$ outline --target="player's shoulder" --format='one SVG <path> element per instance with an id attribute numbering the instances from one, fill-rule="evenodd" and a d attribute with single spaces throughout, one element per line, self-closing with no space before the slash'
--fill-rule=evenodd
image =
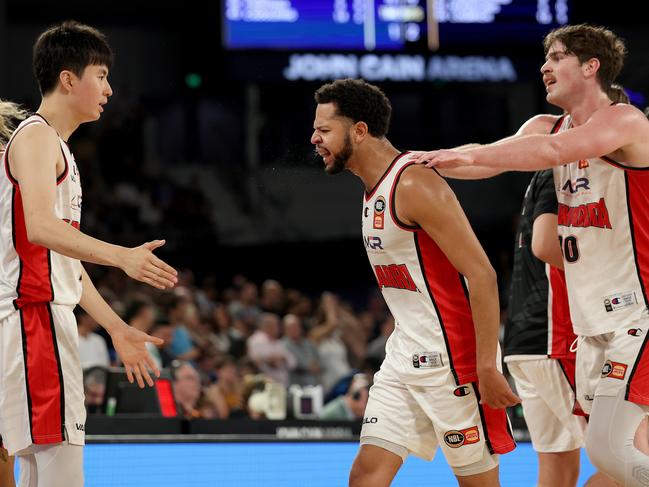
<path id="1" fill-rule="evenodd" d="M 403 170 L 399 180 L 399 186 L 416 187 L 421 185 L 436 184 L 446 184 L 444 179 L 436 169 L 431 169 L 422 164 L 410 163 Z"/>
<path id="2" fill-rule="evenodd" d="M 624 103 L 617 103 L 601 108 L 594 112 L 591 118 L 596 118 L 610 123 L 614 123 L 617 121 L 624 123 L 639 123 L 643 125 L 648 124 L 649 122 L 645 113 L 633 105 Z"/>
<path id="3" fill-rule="evenodd" d="M 12 141 L 12 147 L 36 144 L 40 146 L 47 147 L 60 143 L 58 141 L 59 137 L 55 129 L 46 123 L 34 119 L 33 122 L 28 120 L 20 126 L 16 131 Z"/>
<path id="4" fill-rule="evenodd" d="M 418 201 L 441 199 L 453 196 L 453 192 L 444 178 L 433 168 L 428 168 L 421 164 L 412 164 L 405 167 L 398 181 L 398 187 L 401 194 L 408 194 L 413 200 Z"/>
<path id="5" fill-rule="evenodd" d="M 521 127 L 518 132 L 519 135 L 544 134 L 551 133 L 556 124 L 563 118 L 563 115 L 542 114 L 538 114 L 526 121 Z"/>

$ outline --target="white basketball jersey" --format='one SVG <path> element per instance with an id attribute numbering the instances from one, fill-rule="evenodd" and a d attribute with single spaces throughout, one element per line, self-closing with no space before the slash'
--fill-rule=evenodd
<path id="1" fill-rule="evenodd" d="M 364 241 L 370 262 L 386 302 L 395 320 L 395 329 L 386 344 L 386 357 L 382 367 L 395 372 L 403 383 L 417 385 L 438 385 L 444 383 L 450 371 L 458 385 L 476 381 L 475 346 L 475 333 L 464 279 L 452 265 L 434 241 L 419 227 L 408 226 L 399 221 L 395 212 L 394 193 L 403 170 L 414 163 L 410 154 L 405 153 L 396 158 L 373 190 L 364 196 L 362 221 Z M 444 211 L 434 208 L 430 211 Z"/>
<path id="2" fill-rule="evenodd" d="M 0 320 L 15 310 L 30 304 L 51 302 L 55 304 L 74 305 L 78 304 L 81 294 L 81 264 L 78 260 L 59 254 L 44 247 L 30 243 L 27 237 L 20 186 L 11 174 L 9 163 L 11 143 L 16 134 L 26 126 L 37 123 L 48 123 L 39 115 L 33 115 L 19 125 L 9 141 L 1 158 L 4 169 L 0 175 Z M 65 142 L 59 138 L 61 150 L 65 164 L 65 170 L 57 179 L 56 195 L 54 212 L 57 217 L 78 229 L 80 224 L 82 198 L 79 174 L 74 158 Z"/>
<path id="3" fill-rule="evenodd" d="M 649 283 L 649 169 L 630 168 L 605 157 L 574 162 L 554 168 L 554 176 L 558 200 L 558 231 L 563 254 L 571 317 L 576 334 L 590 336 L 611 332 L 634 321 L 648 316 L 646 290 Z M 566 116 L 559 122 L 558 131 L 565 131 L 572 127 L 571 117 Z"/>

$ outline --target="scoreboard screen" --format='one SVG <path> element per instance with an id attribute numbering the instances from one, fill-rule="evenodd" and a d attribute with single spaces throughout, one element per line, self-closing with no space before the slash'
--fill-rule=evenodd
<path id="1" fill-rule="evenodd" d="M 381 51 L 402 51 L 412 45 L 435 50 L 442 46 L 505 44 L 538 42 L 549 29 L 568 23 L 569 10 L 568 0 L 222 0 L 223 35 L 224 47 L 231 49 L 318 50 Z"/>

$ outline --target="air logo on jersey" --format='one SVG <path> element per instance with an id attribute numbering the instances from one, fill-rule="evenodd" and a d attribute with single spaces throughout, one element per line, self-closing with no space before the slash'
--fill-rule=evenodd
<path id="1" fill-rule="evenodd" d="M 386 205 L 386 199 L 382 196 L 378 196 L 374 204 L 374 210 L 373 229 L 384 229 L 384 221 Z"/>
<path id="2" fill-rule="evenodd" d="M 572 180 L 568 179 L 564 185 L 561 190 L 565 192 L 566 190 L 572 194 L 577 193 L 580 189 L 585 190 L 590 190 L 589 183 L 589 179 L 581 177 L 583 178 L 578 178 L 573 182 Z"/>
<path id="3" fill-rule="evenodd" d="M 627 331 L 628 335 L 636 337 L 642 335 L 642 329 L 638 328 L 632 328 Z"/>
<path id="4" fill-rule="evenodd" d="M 382 241 L 380 237 L 374 236 L 368 236 L 363 238 L 365 243 L 366 249 L 371 250 L 384 250 L 382 246 Z"/>
<path id="5" fill-rule="evenodd" d="M 386 288 L 394 288 L 418 292 L 418 289 L 406 265 L 404 264 L 391 264 L 389 265 L 375 265 L 374 268 L 378 284 L 381 289 Z"/>
<path id="6" fill-rule="evenodd" d="M 601 376 L 623 380 L 625 376 L 628 366 L 626 364 L 615 362 L 609 360 L 605 362 L 601 372 Z"/>
<path id="7" fill-rule="evenodd" d="M 477 426 L 473 426 L 469 428 L 461 430 L 452 430 L 445 433 L 444 440 L 447 445 L 452 448 L 458 448 L 462 446 L 479 442 L 480 438 L 479 431 Z"/>
<path id="8" fill-rule="evenodd" d="M 558 211 L 558 225 L 569 227 L 594 227 L 612 229 L 608 211 L 604 198 L 601 198 L 598 202 L 583 204 L 575 207 L 571 207 L 564 204 L 559 204 Z"/>

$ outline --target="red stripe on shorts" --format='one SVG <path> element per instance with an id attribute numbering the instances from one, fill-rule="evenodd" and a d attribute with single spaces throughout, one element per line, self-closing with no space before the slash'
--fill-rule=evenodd
<path id="1" fill-rule="evenodd" d="M 495 409 L 491 408 L 485 404 L 480 404 L 480 395 L 477 381 L 473 386 L 478 405 L 485 438 L 486 444 L 491 454 L 504 454 L 514 450 L 516 445 L 511 429 L 505 409 Z"/>
<path id="2" fill-rule="evenodd" d="M 64 396 L 63 381 L 53 319 L 49 304 L 27 305 L 20 310 L 22 323 L 26 384 L 28 397 L 31 433 L 34 444 L 44 444 L 57 443 L 64 440 Z"/>
<path id="3" fill-rule="evenodd" d="M 630 227 L 636 266 L 645 304 L 649 304 L 647 296 L 649 285 L 649 213 L 646 208 L 649 200 L 649 172 L 643 171 L 625 171 L 625 175 L 627 190 L 627 201 L 630 223 Z M 647 335 L 643 343 L 627 383 L 626 399 L 637 404 L 649 405 L 649 347 L 647 347 Z M 644 330 L 646 334 L 649 330 Z"/>

